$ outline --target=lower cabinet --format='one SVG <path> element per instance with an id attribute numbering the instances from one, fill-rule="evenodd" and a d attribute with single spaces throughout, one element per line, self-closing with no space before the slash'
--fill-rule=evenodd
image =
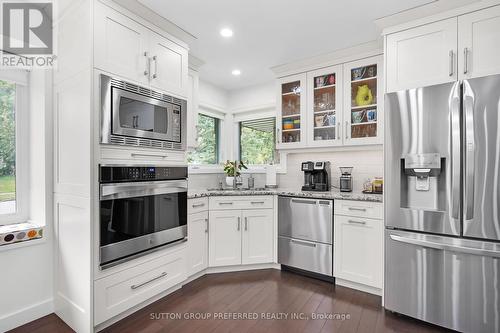
<path id="1" fill-rule="evenodd" d="M 274 218 L 273 209 L 233 209 L 229 208 L 224 210 L 211 210 L 209 214 L 209 266 L 212 267 L 234 265 L 269 263 L 273 261 L 274 235 Z"/>
<path id="2" fill-rule="evenodd" d="M 334 277 L 353 282 L 376 288 L 382 288 L 383 274 L 383 220 L 354 216 L 350 216 L 334 215 Z"/>
<path id="3" fill-rule="evenodd" d="M 103 278 L 94 282 L 94 318 L 95 326 L 157 295 L 182 282 L 186 279 L 185 246 L 177 250 Z"/>
<path id="4" fill-rule="evenodd" d="M 188 215 L 188 270 L 187 268 L 188 277 L 202 271 L 208 267 L 208 220 L 208 211 L 204 211 Z"/>

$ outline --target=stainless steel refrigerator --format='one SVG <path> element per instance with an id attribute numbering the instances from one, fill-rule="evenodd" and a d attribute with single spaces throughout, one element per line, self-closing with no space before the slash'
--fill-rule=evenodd
<path id="1" fill-rule="evenodd" d="M 456 82 L 386 94 L 385 177 L 385 304 L 386 309 L 449 328 L 465 332 L 500 332 L 500 75 Z"/>

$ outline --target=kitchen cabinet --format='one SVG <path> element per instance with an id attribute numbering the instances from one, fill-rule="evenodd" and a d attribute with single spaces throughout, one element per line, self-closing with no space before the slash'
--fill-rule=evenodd
<path id="1" fill-rule="evenodd" d="M 99 2 L 96 1 L 94 37 L 94 66 L 98 68 L 118 75 L 141 84 L 149 85 L 149 56 L 147 53 L 149 46 L 149 37 L 150 32 L 147 28 L 126 16 L 119 13 L 113 9 Z"/>
<path id="2" fill-rule="evenodd" d="M 360 284 L 378 289 L 382 289 L 383 273 L 383 237 L 384 223 L 383 219 L 369 217 L 381 217 L 381 213 L 383 209 L 383 203 L 360 202 L 343 200 L 335 200 L 334 205 L 334 276 L 339 279 Z"/>
<path id="3" fill-rule="evenodd" d="M 307 75 L 305 73 L 286 77 L 278 80 L 277 97 L 278 104 L 277 107 L 276 131 L 277 149 L 296 148 L 300 148 L 305 146 L 306 138 L 306 87 Z"/>
<path id="4" fill-rule="evenodd" d="M 241 244 L 241 211 L 235 210 L 227 210 L 225 211 L 210 211 L 209 216 L 209 266 L 212 267 L 218 266 L 237 265 L 241 264 L 241 255 L 242 251 Z"/>
<path id="5" fill-rule="evenodd" d="M 466 79 L 496 74 L 500 74 L 500 37 L 500 5 L 490 8 L 474 12 L 464 15 L 458 17 L 458 53 L 459 51 L 458 63 L 459 79 Z"/>
<path id="6" fill-rule="evenodd" d="M 386 44 L 387 92 L 392 92 L 407 89 L 455 81 L 458 77 L 456 68 L 457 54 L 457 18 L 448 19 L 391 34 L 387 36 Z"/>
<path id="7" fill-rule="evenodd" d="M 332 146 L 340 145 L 343 143 L 341 134 L 342 114 L 343 107 L 342 100 L 343 87 L 342 72 L 342 66 L 333 66 L 313 71 L 307 73 L 307 145 L 311 147 Z"/>
<path id="8" fill-rule="evenodd" d="M 210 198 L 209 203 L 210 210 L 209 215 L 209 267 L 221 266 L 271 263 L 273 259 L 274 243 L 274 211 L 272 207 L 273 197 L 243 196 L 241 197 L 218 197 Z"/>
<path id="9" fill-rule="evenodd" d="M 150 37 L 149 48 L 151 56 L 150 60 L 151 72 L 151 85 L 153 88 L 174 93 L 186 97 L 188 80 L 188 51 L 172 41 L 156 33 L 152 32 L 149 36 Z"/>
<path id="10" fill-rule="evenodd" d="M 344 130 L 344 145 L 360 145 L 382 143 L 383 123 L 383 105 L 384 101 L 383 92 L 383 60 L 382 56 L 377 56 L 343 64 L 344 72 L 344 106 L 343 110 Z"/>
<path id="11" fill-rule="evenodd" d="M 151 30 L 134 20 L 99 2 L 96 1 L 94 37 L 94 67 L 118 75 L 127 80 L 163 91 L 185 97 L 187 93 L 188 83 L 188 50 L 169 39 Z"/>
<path id="12" fill-rule="evenodd" d="M 188 277 L 202 271 L 208 267 L 208 229 L 209 217 L 208 210 L 195 213 L 188 215 Z M 191 200 L 189 200 L 188 205 L 192 205 Z"/>
<path id="13" fill-rule="evenodd" d="M 259 209 L 257 210 L 246 210 L 242 211 L 242 219 L 243 223 L 242 230 L 242 264 L 252 264 L 272 262 L 273 258 L 273 209 Z"/>

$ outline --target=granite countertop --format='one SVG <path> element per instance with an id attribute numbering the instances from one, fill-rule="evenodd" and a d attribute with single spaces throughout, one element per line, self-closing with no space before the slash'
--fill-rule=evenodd
<path id="1" fill-rule="evenodd" d="M 361 192 L 340 192 L 337 188 L 327 192 L 319 192 L 303 191 L 295 189 L 286 189 L 279 188 L 275 189 L 238 190 L 208 190 L 204 189 L 196 190 L 190 190 L 188 193 L 188 199 L 213 196 L 244 196 L 249 195 L 253 196 L 258 195 L 279 195 L 299 197 L 309 198 L 351 200 L 360 201 L 379 202 L 383 202 L 383 195 L 377 194 L 365 194 Z"/>

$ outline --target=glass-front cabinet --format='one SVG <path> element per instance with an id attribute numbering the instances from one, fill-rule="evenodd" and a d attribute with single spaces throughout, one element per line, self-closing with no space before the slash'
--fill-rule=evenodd
<path id="1" fill-rule="evenodd" d="M 306 119 L 305 115 L 306 105 L 306 74 L 299 74 L 280 79 L 278 83 L 278 118 L 276 124 L 277 148 L 299 148 L 305 146 L 306 136 Z"/>
<path id="2" fill-rule="evenodd" d="M 344 64 L 344 80 L 345 84 L 344 93 L 344 145 L 367 144 L 373 144 L 382 143 L 383 119 L 383 86 L 382 79 L 383 75 L 382 64 L 382 55 Z"/>
<path id="3" fill-rule="evenodd" d="M 307 105 L 307 144 L 312 147 L 323 146 L 330 146 L 342 144 L 341 128 L 342 120 L 342 88 L 343 84 L 342 75 L 342 66 L 334 66 L 325 68 L 307 73 L 308 104 Z"/>

